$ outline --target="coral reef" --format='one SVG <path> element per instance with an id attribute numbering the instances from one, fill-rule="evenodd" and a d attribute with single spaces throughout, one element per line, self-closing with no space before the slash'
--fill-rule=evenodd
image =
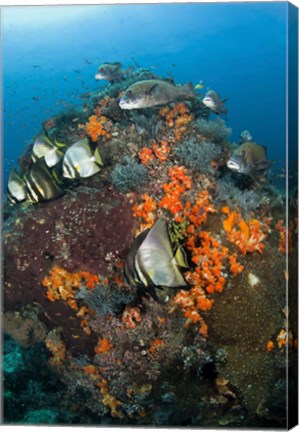
<path id="1" fill-rule="evenodd" d="M 118 100 L 128 86 L 140 80 L 157 78 L 150 70 L 140 69 L 119 82 L 107 84 L 101 92 L 92 93 L 83 108 L 64 112 L 43 122 L 50 137 L 64 143 L 66 148 L 78 140 L 89 136 L 93 150 L 98 144 L 108 160 L 99 175 L 62 184 L 66 193 L 57 199 L 33 206 L 29 201 L 5 208 L 3 230 L 4 307 L 5 357 L 4 377 L 6 422 L 47 423 L 213 427 L 219 426 L 277 428 L 286 426 L 285 397 L 285 352 L 289 350 L 290 366 L 294 372 L 297 352 L 296 311 L 286 309 L 285 282 L 296 285 L 296 259 L 297 219 L 295 199 L 290 209 L 293 220 L 286 229 L 283 194 L 267 183 L 253 186 L 252 181 L 228 173 L 226 162 L 229 156 L 230 129 L 221 118 L 207 120 L 208 113 L 199 100 L 175 103 L 159 108 L 130 112 L 119 109 Z M 124 278 L 124 264 L 135 237 L 160 219 L 167 221 L 170 241 L 176 253 L 184 250 L 189 268 L 183 270 L 188 289 L 156 288 L 158 301 L 153 300 L 141 287 L 131 286 Z M 20 157 L 20 169 L 25 172 L 32 166 L 31 143 Z M 289 272 L 285 271 L 285 255 L 289 253 Z M 29 373 L 32 357 L 33 363 L 34 380 Z M 42 378 L 43 372 L 48 382 L 47 389 Z M 35 402 L 28 407 L 28 396 Z M 290 316 L 291 327 L 285 325 Z M 276 275 L 269 283 L 269 274 Z"/>
<path id="2" fill-rule="evenodd" d="M 88 290 L 86 286 L 81 286 L 78 291 L 75 298 L 78 299 L 82 299 L 83 303 L 89 308 L 94 311 L 95 314 L 101 316 L 101 315 L 112 314 L 116 315 L 120 313 L 123 309 L 125 305 L 131 303 L 134 299 L 134 295 L 127 289 L 123 287 L 116 286 L 110 286 L 102 284 L 103 285 L 98 285 L 92 290 Z"/>
<path id="3" fill-rule="evenodd" d="M 256 219 L 251 219 L 247 222 L 241 218 L 240 214 L 236 212 L 230 212 L 229 207 L 223 207 L 222 212 L 228 215 L 227 219 L 223 220 L 223 228 L 227 233 L 229 241 L 234 244 L 238 247 L 242 254 L 251 253 L 255 251 L 262 253 L 265 245 L 261 242 L 268 236 L 261 230 L 261 223 Z"/>
<path id="4" fill-rule="evenodd" d="M 230 206 L 237 206 L 240 210 L 244 210 L 246 214 L 251 211 L 255 211 L 264 204 L 268 203 L 270 198 L 267 193 L 260 194 L 260 192 L 250 189 L 246 189 L 244 190 L 236 185 L 231 174 L 227 174 L 217 181 L 217 193 L 216 200 Z"/>
<path id="5" fill-rule="evenodd" d="M 204 137 L 208 141 L 215 143 L 220 143 L 227 140 L 233 131 L 228 127 L 226 125 L 223 119 L 217 118 L 219 119 L 213 120 L 199 119 L 195 122 L 198 133 Z"/>
<path id="6" fill-rule="evenodd" d="M 202 172 L 206 174 L 209 173 L 213 174 L 215 171 L 215 164 L 222 152 L 221 148 L 217 145 L 210 142 L 203 141 L 199 143 L 193 137 L 180 145 L 176 148 L 174 152 L 186 166 L 199 169 Z"/>
<path id="7" fill-rule="evenodd" d="M 129 157 L 125 157 L 123 163 L 124 164 L 117 164 L 111 173 L 111 181 L 117 190 L 121 192 L 127 192 L 139 189 L 139 190 L 147 183 L 148 179 L 148 174 L 147 170 L 143 165 L 139 164 Z"/>

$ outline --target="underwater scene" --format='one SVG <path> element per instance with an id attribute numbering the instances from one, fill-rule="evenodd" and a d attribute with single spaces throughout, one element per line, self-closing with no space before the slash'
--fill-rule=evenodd
<path id="1" fill-rule="evenodd" d="M 219 3 L 1 7 L 2 67 L 2 263 L 2 380 L 3 424 L 82 425 L 255 428 L 285 428 L 297 422 L 297 203 L 297 106 L 290 95 L 287 109 L 288 90 L 292 84 L 295 96 L 297 67 L 290 50 L 297 47 L 297 9 L 286 2 L 264 3 Z"/>

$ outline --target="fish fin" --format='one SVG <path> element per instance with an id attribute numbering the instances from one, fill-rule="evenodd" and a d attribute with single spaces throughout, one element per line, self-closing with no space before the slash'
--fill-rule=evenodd
<path id="1" fill-rule="evenodd" d="M 38 134 L 33 145 L 33 152 L 35 147 L 35 150 L 37 147 L 46 149 L 47 151 L 50 147 L 51 149 L 55 146 L 54 145 L 50 139 L 45 131 L 42 131 L 42 132 Z M 36 156 L 38 157 L 37 153 Z"/>
<path id="2" fill-rule="evenodd" d="M 18 180 L 20 179 L 20 175 L 19 175 L 17 170 L 16 167 L 13 167 L 13 168 L 10 173 L 8 181 L 9 182 L 16 180 L 14 179 Z"/>
<path id="3" fill-rule="evenodd" d="M 154 300 L 158 303 L 161 304 L 163 304 L 163 301 L 158 297 L 154 286 L 148 286 L 146 291 L 149 293 L 149 294 L 153 299 Z"/>
<path id="4" fill-rule="evenodd" d="M 194 98 L 198 98 L 199 95 L 198 94 L 194 88 L 194 86 L 192 82 L 190 82 L 181 86 L 177 87 L 180 88 L 185 92 L 184 96 L 187 97 Z"/>
<path id="5" fill-rule="evenodd" d="M 114 62 L 110 64 L 113 64 L 114 66 L 121 67 L 121 63 L 119 62 Z"/>
<path id="6" fill-rule="evenodd" d="M 99 146 L 97 146 L 94 153 L 95 162 L 99 165 L 102 166 L 104 166 L 103 160 L 100 153 L 99 148 Z"/>
<path id="7" fill-rule="evenodd" d="M 135 268 L 135 256 L 139 248 L 146 236 L 149 231 L 149 229 L 145 229 L 147 230 L 142 231 L 134 240 L 129 252 L 126 258 L 124 266 L 124 276 L 126 280 L 129 284 L 135 284 L 136 269 Z"/>
<path id="8" fill-rule="evenodd" d="M 143 285 L 140 285 L 137 287 L 140 294 L 140 295 L 145 296 L 150 295 L 150 298 L 151 296 L 153 300 L 162 305 L 163 303 L 163 301 L 158 297 L 156 293 L 156 289 L 157 287 L 151 285 L 145 288 Z"/>
<path id="9" fill-rule="evenodd" d="M 90 140 L 86 137 L 82 139 L 73 144 L 69 149 L 71 149 L 71 147 L 75 147 L 84 148 L 85 151 L 91 156 L 92 156 L 92 152 L 90 146 L 89 141 Z"/>
<path id="10" fill-rule="evenodd" d="M 222 99 L 222 103 L 224 104 L 225 103 L 230 99 L 228 98 L 224 98 L 226 99 Z"/>
<path id="11" fill-rule="evenodd" d="M 62 185 L 63 184 L 63 180 L 57 169 L 55 169 L 55 167 L 51 170 L 52 176 L 54 180 L 58 185 Z"/>
<path id="12" fill-rule="evenodd" d="M 159 89 L 158 84 L 159 83 L 154 83 L 145 93 L 145 94 L 150 95 L 154 95 L 156 90 Z"/>
<path id="13" fill-rule="evenodd" d="M 255 163 L 255 170 L 257 171 L 261 171 L 269 169 L 270 167 L 274 162 L 275 161 L 270 160 L 266 160 L 264 161 L 259 161 Z"/>
<path id="14" fill-rule="evenodd" d="M 186 283 L 174 259 L 174 253 L 171 244 L 166 221 L 161 218 L 154 225 L 150 230 L 140 247 L 136 255 L 135 263 L 135 267 L 138 266 L 140 272 L 139 276 L 143 276 L 146 280 L 146 285 L 163 286 L 172 287 L 185 286 Z"/>
<path id="15" fill-rule="evenodd" d="M 181 246 L 179 246 L 176 251 L 174 258 L 176 262 L 177 266 L 178 266 L 181 268 L 189 268 L 188 261 L 187 263 L 187 258 L 186 254 L 184 250 Z"/>
<path id="16" fill-rule="evenodd" d="M 65 145 L 67 144 L 59 142 L 55 137 L 54 142 L 55 146 L 59 148 L 63 148 L 67 146 Z"/>
<path id="17" fill-rule="evenodd" d="M 173 253 L 167 228 L 167 224 L 164 219 L 160 218 L 152 227 L 149 231 L 141 246 L 147 247 L 149 245 L 154 246 L 154 247 L 164 251 L 168 255 L 170 259 L 173 257 Z"/>
<path id="18" fill-rule="evenodd" d="M 267 146 L 263 145 L 261 146 L 264 148 L 265 152 L 266 156 L 267 154 Z"/>
<path id="19" fill-rule="evenodd" d="M 43 128 L 39 135 L 39 136 L 45 140 L 45 142 L 46 142 L 53 147 L 54 146 L 52 141 L 49 136 L 48 132 Z"/>

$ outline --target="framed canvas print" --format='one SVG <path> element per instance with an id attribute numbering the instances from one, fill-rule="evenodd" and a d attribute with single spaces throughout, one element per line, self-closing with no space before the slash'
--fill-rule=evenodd
<path id="1" fill-rule="evenodd" d="M 298 423 L 298 298 L 297 291 L 298 187 L 298 8 L 287 2 L 197 3 L 1 6 L 2 143 L 2 425 L 53 425 L 221 428 L 289 429 Z"/>

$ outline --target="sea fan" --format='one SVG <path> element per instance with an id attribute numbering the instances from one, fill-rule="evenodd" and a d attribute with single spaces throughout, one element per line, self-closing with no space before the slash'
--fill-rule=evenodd
<path id="1" fill-rule="evenodd" d="M 118 191 L 125 193 L 134 190 L 136 190 L 147 183 L 148 179 L 148 173 L 146 168 L 142 165 L 136 162 L 130 157 L 126 156 L 123 164 L 117 164 L 111 173 L 110 178 L 112 183 Z"/>
<path id="2" fill-rule="evenodd" d="M 264 193 L 251 190 L 242 190 L 236 186 L 230 174 L 229 174 L 224 177 L 218 181 L 218 191 L 216 199 L 216 202 L 224 202 L 231 206 L 236 205 L 240 208 L 245 210 L 245 212 L 254 211 L 263 203 L 268 199 L 269 199 L 268 195 Z"/>
<path id="3" fill-rule="evenodd" d="M 76 299 L 82 299 L 83 303 L 86 305 L 96 313 L 96 315 L 101 316 L 108 314 L 116 315 L 122 312 L 125 305 L 130 303 L 133 300 L 134 296 L 126 290 L 122 288 L 113 287 L 109 286 L 102 286 L 98 285 L 92 290 L 88 290 L 85 286 L 81 286 L 77 294 L 76 295 Z"/>
<path id="4" fill-rule="evenodd" d="M 130 114 L 130 120 L 134 123 L 137 130 L 139 134 L 145 136 L 149 138 L 157 139 L 158 133 L 163 123 L 157 116 L 155 111 L 149 113 L 149 111 L 147 108 L 147 115 L 137 112 L 133 110 Z"/>
<path id="5" fill-rule="evenodd" d="M 213 160 L 217 160 L 221 153 L 221 147 L 213 143 L 204 141 L 199 143 L 193 138 L 192 138 L 177 147 L 174 152 L 182 161 L 186 166 L 194 168 L 198 168 L 201 172 L 206 173 L 211 173 L 211 174 L 215 172 L 210 163 Z"/>
<path id="6" fill-rule="evenodd" d="M 215 120 L 210 120 L 200 119 L 196 121 L 196 127 L 199 133 L 203 136 L 208 140 L 214 143 L 221 143 L 222 141 L 226 141 L 231 134 L 232 133 L 232 129 L 226 126 L 226 124 L 224 120 L 218 118 Z"/>

